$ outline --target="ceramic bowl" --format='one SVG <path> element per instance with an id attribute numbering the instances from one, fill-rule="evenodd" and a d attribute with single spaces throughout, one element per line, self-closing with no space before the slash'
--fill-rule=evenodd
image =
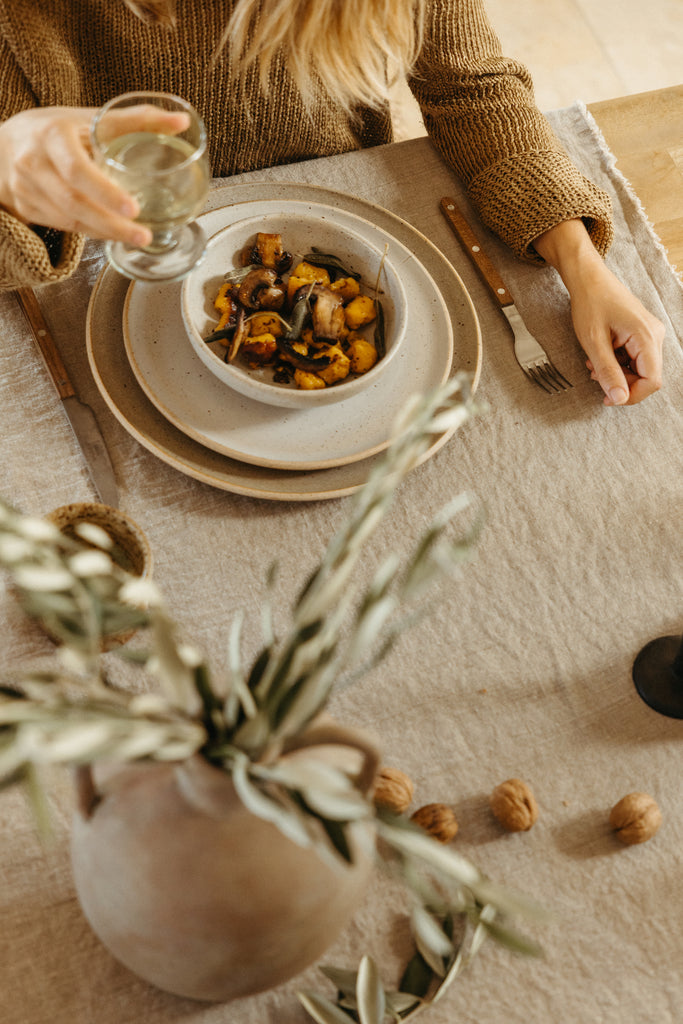
<path id="1" fill-rule="evenodd" d="M 65 505 L 55 509 L 44 517 L 50 521 L 65 535 L 82 540 L 77 529 L 82 523 L 97 526 L 111 538 L 112 546 L 108 553 L 113 561 L 131 575 L 141 577 L 150 576 L 152 569 L 152 552 L 145 533 L 131 518 L 119 510 L 103 504 L 91 502 L 80 502 Z M 137 631 L 132 629 L 102 636 L 102 645 L 105 650 L 126 643 Z"/>
<path id="2" fill-rule="evenodd" d="M 281 234 L 285 248 L 294 254 L 294 267 L 303 254 L 316 250 L 336 255 L 345 267 L 361 274 L 361 292 L 372 296 L 383 253 L 363 237 L 363 218 L 353 218 L 353 227 L 349 226 L 347 215 L 343 226 L 335 221 L 336 209 L 319 204 L 302 202 L 300 211 L 268 214 L 241 220 L 226 227 L 210 238 L 204 260 L 182 284 L 181 303 L 183 320 L 192 345 L 205 366 L 223 382 L 242 394 L 266 404 L 294 408 L 314 408 L 349 398 L 377 382 L 396 356 L 405 333 L 407 320 L 406 295 L 400 278 L 392 262 L 384 258 L 379 286 L 385 324 L 386 353 L 367 373 L 351 375 L 337 384 L 316 390 L 302 390 L 294 384 L 274 383 L 272 367 L 267 366 L 251 369 L 239 359 L 232 363 L 224 362 L 225 347 L 218 342 L 208 346 L 204 340 L 215 328 L 219 316 L 213 304 L 227 272 L 241 267 L 241 251 L 260 232 Z M 372 324 L 366 330 L 372 335 Z"/>

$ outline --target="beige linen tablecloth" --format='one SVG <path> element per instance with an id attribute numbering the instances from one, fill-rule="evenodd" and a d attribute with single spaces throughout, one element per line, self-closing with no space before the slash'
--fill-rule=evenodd
<path id="1" fill-rule="evenodd" d="M 334 715 L 378 733 L 387 763 L 402 767 L 416 782 L 415 806 L 437 800 L 454 806 L 461 826 L 455 845 L 495 879 L 535 898 L 555 913 L 550 925 L 533 929 L 547 950 L 544 960 L 527 960 L 489 945 L 425 1020 L 437 1024 L 663 1024 L 681 1020 L 681 972 L 683 799 L 680 782 L 683 722 L 661 718 L 640 701 L 630 679 L 633 657 L 651 637 L 683 631 L 683 542 L 680 511 L 683 495 L 683 294 L 639 208 L 580 105 L 550 117 L 578 164 L 613 197 L 617 237 L 608 261 L 667 325 L 664 390 L 634 409 L 606 409 L 587 374 L 570 326 L 567 298 L 554 273 L 517 263 L 493 238 L 485 240 L 531 328 L 576 387 L 567 394 L 551 398 L 527 382 L 515 362 L 506 324 L 462 254 L 437 209 L 440 196 L 462 192 L 426 139 L 245 176 L 241 180 L 312 182 L 358 195 L 392 210 L 419 228 L 452 260 L 470 291 L 481 321 L 485 353 L 479 393 L 491 407 L 406 480 L 364 566 L 365 574 L 391 549 L 407 550 L 432 514 L 461 489 L 473 490 L 487 506 L 487 522 L 475 557 L 457 580 L 446 583 L 431 615 L 365 680 L 333 697 Z M 348 510 L 352 497 L 308 504 L 264 502 L 220 491 L 182 475 L 143 449 L 108 412 L 88 371 L 83 340 L 88 293 L 102 265 L 101 248 L 92 244 L 76 277 L 39 295 L 80 395 L 96 409 L 112 451 L 124 507 L 147 531 L 155 552 L 156 578 L 187 633 L 219 667 L 225 660 L 229 620 L 240 607 L 248 614 L 247 644 L 255 651 L 265 573 L 275 553 L 280 561 L 281 623 L 290 600 Z M 94 938 L 75 901 L 68 859 L 70 779 L 58 774 L 49 787 L 55 826 L 52 846 L 40 847 L 28 809 L 19 793 L 0 793 L 0 1020 L 5 1024 L 304 1024 L 294 993 L 297 987 L 327 987 L 315 968 L 277 991 L 226 1006 L 193 1003 L 155 990 L 118 965 Z M 77 448 L 12 295 L 0 296 L 1 493 L 25 510 L 41 514 L 65 502 L 94 498 Z M 379 876 L 363 909 L 323 961 L 353 967 L 365 951 L 377 957 L 388 984 L 395 981 L 405 937 L 401 899 Z M 631 790 L 649 791 L 661 805 L 665 824 L 651 843 L 625 849 L 612 837 L 606 821 L 612 804 Z M 529 782 L 540 804 L 539 821 L 530 833 L 504 834 L 489 814 L 487 799 L 493 786 L 514 775 Z M 18 613 L 7 593 L 1 599 L 3 666 L 9 670 L 51 647 Z M 217 190 L 212 203 L 224 204 L 227 193 Z"/>

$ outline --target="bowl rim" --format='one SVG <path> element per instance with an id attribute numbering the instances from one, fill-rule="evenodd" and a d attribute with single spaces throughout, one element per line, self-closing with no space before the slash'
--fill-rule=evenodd
<path id="1" fill-rule="evenodd" d="M 383 357 L 368 371 L 331 387 L 309 390 L 284 386 L 277 383 L 259 380 L 242 367 L 223 362 L 206 344 L 193 320 L 188 299 L 191 286 L 196 285 L 206 270 L 206 259 L 181 283 L 180 300 L 182 320 L 191 343 L 205 366 L 222 382 L 247 397 L 271 405 L 292 408 L 304 408 L 328 404 L 350 398 L 371 386 L 387 368 L 399 351 L 407 326 L 407 298 L 404 286 L 397 268 L 389 256 L 361 235 L 345 225 L 340 225 L 339 230 L 362 243 L 363 248 L 383 261 L 383 272 L 390 273 L 401 301 L 393 303 L 395 322 L 392 341 Z M 265 214 L 244 216 L 212 233 L 207 242 L 207 250 L 217 244 L 221 237 L 241 228 L 245 229 L 251 224 L 265 224 L 270 218 L 286 217 L 291 220 L 292 214 L 273 211 Z M 322 210 L 330 215 L 329 222 L 334 227 L 335 207 L 301 201 L 301 206 L 307 210 L 295 216 L 297 220 L 320 220 Z M 365 222 L 363 218 L 353 216 L 361 224 Z"/>

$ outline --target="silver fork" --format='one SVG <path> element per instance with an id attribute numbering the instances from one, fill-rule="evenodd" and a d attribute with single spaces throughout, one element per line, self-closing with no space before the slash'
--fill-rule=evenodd
<path id="1" fill-rule="evenodd" d="M 489 258 L 482 249 L 478 239 L 452 198 L 444 197 L 440 204 L 443 214 L 473 263 L 480 276 L 498 303 L 512 329 L 514 337 L 514 353 L 518 363 L 528 378 L 548 393 L 557 393 L 574 387 L 554 365 L 543 348 L 526 327 L 510 293 Z"/>

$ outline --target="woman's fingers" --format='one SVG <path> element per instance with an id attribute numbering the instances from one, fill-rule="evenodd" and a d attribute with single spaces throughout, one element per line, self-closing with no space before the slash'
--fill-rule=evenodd
<path id="1" fill-rule="evenodd" d="M 61 222 L 52 224 L 64 230 L 87 234 L 91 237 L 118 240 L 133 245 L 146 245 L 151 239 L 151 232 L 133 221 L 139 212 L 138 202 L 98 168 L 79 144 L 77 124 L 69 124 L 64 131 L 50 134 L 46 141 L 46 154 L 51 165 L 52 174 L 41 181 L 44 206 L 53 220 Z"/>
<path id="2" fill-rule="evenodd" d="M 29 223 L 47 223 L 60 230 L 87 235 L 92 238 L 118 240 L 134 246 L 143 246 L 151 242 L 151 231 L 136 222 L 118 214 L 107 207 L 95 204 L 88 198 L 66 187 L 58 177 L 45 175 L 36 189 L 33 207 L 30 212 Z"/>
<path id="3" fill-rule="evenodd" d="M 628 403 L 630 396 L 630 387 L 625 373 L 617 359 L 612 345 L 607 339 L 603 339 L 597 344 L 591 344 L 590 349 L 589 360 L 592 379 L 599 383 L 605 394 L 605 404 L 612 405 L 622 405 Z M 588 353 L 588 345 L 585 345 L 586 350 Z"/>
<path id="4" fill-rule="evenodd" d="M 63 180 L 65 188 L 75 196 L 83 197 L 95 205 L 110 207 L 125 217 L 135 217 L 138 212 L 137 202 L 103 172 L 94 162 L 83 146 L 81 126 L 72 122 L 57 130 L 47 131 L 45 141 L 46 155 L 52 166 L 56 175 Z"/>
<path id="5" fill-rule="evenodd" d="M 110 111 L 103 116 L 97 127 L 97 137 L 101 145 L 124 134 L 132 132 L 152 132 L 162 134 L 176 135 L 188 128 L 190 124 L 189 114 L 182 112 L 165 111 L 152 104 L 138 104 L 133 106 Z"/>
<path id="6" fill-rule="evenodd" d="M 661 387 L 661 343 L 665 328 L 652 317 L 652 324 L 639 335 L 623 343 L 614 339 L 609 349 L 599 346 L 599 354 L 587 359 L 586 364 L 592 379 L 601 385 L 605 394 L 605 405 L 633 405 L 656 393 Z"/>
<path id="7" fill-rule="evenodd" d="M 83 233 L 95 238 L 118 240 L 134 246 L 142 246 L 151 242 L 151 231 L 134 221 L 139 211 L 137 201 L 105 174 L 93 161 L 89 145 L 89 130 L 95 111 L 88 108 L 36 108 L 13 116 L 0 126 L 0 204 L 26 223 L 35 223 L 65 231 Z M 121 122 L 125 130 L 151 130 L 176 133 L 187 126 L 187 115 L 161 111 L 151 106 L 132 109 Z"/>

